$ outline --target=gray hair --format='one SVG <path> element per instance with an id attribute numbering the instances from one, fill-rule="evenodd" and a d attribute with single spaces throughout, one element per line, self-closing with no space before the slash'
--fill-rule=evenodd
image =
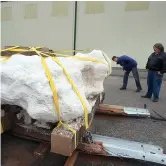
<path id="1" fill-rule="evenodd" d="M 164 52 L 164 47 L 161 43 L 157 43 L 152 47 L 159 49 L 161 51 L 159 52 Z"/>

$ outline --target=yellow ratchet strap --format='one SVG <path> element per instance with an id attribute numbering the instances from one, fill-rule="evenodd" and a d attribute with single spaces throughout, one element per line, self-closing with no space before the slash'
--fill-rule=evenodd
<path id="1" fill-rule="evenodd" d="M 61 63 L 56 57 L 51 57 L 58 65 L 62 67 L 63 71 L 65 74 L 68 80 L 72 86 L 72 87 L 79 98 L 83 106 L 84 110 L 85 125 L 86 129 L 88 129 L 88 112 L 86 104 L 84 100 L 79 92 L 79 91 L 75 85 L 75 84 L 68 73 L 65 68 Z"/>
<path id="2" fill-rule="evenodd" d="M 80 60 L 85 61 L 89 61 L 99 63 L 105 64 L 106 63 L 102 60 L 101 60 L 94 58 L 84 57 L 74 56 L 61 54 L 55 53 L 51 53 L 49 54 L 58 55 L 64 57 L 66 57 Z"/>
<path id="3" fill-rule="evenodd" d="M 90 52 L 90 50 L 53 50 L 56 52 Z"/>
<path id="4" fill-rule="evenodd" d="M 1 58 L 0 62 L 3 62 L 9 59 L 11 57 L 7 56 L 9 57 L 5 56 L 1 56 Z M 3 59 L 2 60 L 2 58 L 3 58 Z"/>
<path id="5" fill-rule="evenodd" d="M 58 97 L 55 85 L 54 84 L 52 76 L 47 64 L 44 58 L 40 55 L 40 51 L 35 50 L 35 48 L 31 48 L 41 57 L 41 60 L 43 67 L 45 70 L 46 75 L 49 81 L 51 89 L 53 93 L 53 97 L 57 113 L 59 122 L 59 125 L 58 126 L 62 125 L 73 133 L 75 138 L 74 137 L 75 143 L 75 148 L 76 146 L 76 130 L 72 129 L 72 128 L 65 124 L 61 121 L 60 112 L 59 104 L 58 99 Z"/>
<path id="6" fill-rule="evenodd" d="M 3 50 L 0 50 L 0 52 L 8 51 L 19 47 L 20 46 L 16 46 L 8 48 L 7 48 Z"/>
<path id="7" fill-rule="evenodd" d="M 17 48 L 9 49 L 14 52 L 30 52 L 35 51 L 37 49 L 44 48 L 42 47 L 35 47 L 35 49 L 34 51 L 34 47 L 29 47 L 29 51 L 28 49 L 22 49 L 20 48 L 21 49 Z"/>
<path id="8" fill-rule="evenodd" d="M 17 48 L 19 49 L 15 48 L 17 49 L 12 49 L 9 51 L 16 52 L 30 52 L 30 50 L 25 49 L 21 49 Z"/>
<path id="9" fill-rule="evenodd" d="M 88 112 L 86 104 L 84 100 L 79 92 L 78 88 L 76 87 L 74 82 L 73 81 L 65 68 L 56 57 L 51 57 L 58 65 L 62 67 L 63 71 L 67 78 L 69 82 L 72 86 L 72 87 L 79 98 L 83 106 L 84 110 L 85 124 L 86 129 L 88 129 Z M 44 55 L 46 54 L 42 53 L 40 53 Z"/>
<path id="10" fill-rule="evenodd" d="M 65 68 L 56 57 L 51 57 L 53 60 L 54 61 L 60 66 L 62 67 L 63 71 L 67 78 L 69 82 L 72 86 L 72 87 L 79 98 L 83 106 L 84 110 L 85 124 L 86 129 L 88 129 L 88 112 L 86 104 L 84 100 L 79 92 L 78 88 L 76 87 L 74 82 L 73 81 Z M 40 53 L 44 55 L 46 54 L 42 53 Z"/>

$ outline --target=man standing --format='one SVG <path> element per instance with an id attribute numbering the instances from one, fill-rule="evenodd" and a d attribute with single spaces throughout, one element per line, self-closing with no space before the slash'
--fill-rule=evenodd
<path id="1" fill-rule="evenodd" d="M 147 63 L 146 68 L 148 70 L 148 74 L 147 79 L 148 88 L 147 92 L 145 96 L 141 96 L 144 98 L 151 98 L 153 94 L 153 102 L 157 102 L 159 99 L 159 95 L 162 82 L 164 73 L 166 73 L 166 53 L 164 52 L 164 48 L 162 44 L 160 43 L 156 43 L 153 47 L 154 51 L 150 56 Z"/>
<path id="2" fill-rule="evenodd" d="M 119 89 L 122 90 L 126 90 L 128 81 L 128 77 L 131 71 L 132 71 L 132 73 L 134 77 L 136 84 L 137 88 L 136 92 L 140 92 L 142 89 L 140 82 L 139 76 L 137 68 L 137 62 L 135 60 L 128 56 L 124 55 L 119 57 L 113 56 L 112 59 L 113 61 L 118 62 L 116 63 L 122 66 L 124 71 L 125 71 L 123 79 L 123 86 Z"/>

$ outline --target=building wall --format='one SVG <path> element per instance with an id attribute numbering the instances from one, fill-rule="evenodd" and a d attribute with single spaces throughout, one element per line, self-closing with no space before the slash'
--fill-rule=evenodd
<path id="1" fill-rule="evenodd" d="M 68 2 L 61 4 L 57 2 L 35 2 L 31 1 L 27 2 L 8 2 L 2 3 L 2 10 L 4 7 L 6 11 L 2 11 L 2 25 L 2 48 L 6 45 L 12 45 L 35 46 L 44 46 L 49 47 L 53 49 L 73 49 L 73 35 L 74 7 L 74 2 Z M 12 14 L 10 17 L 9 10 L 12 10 Z M 60 8 L 58 9 L 55 7 L 53 8 L 54 5 L 56 5 Z"/>
<path id="2" fill-rule="evenodd" d="M 77 27 L 76 49 L 102 49 L 110 58 L 114 55 L 117 56 L 125 54 L 135 58 L 138 62 L 138 67 L 144 69 L 148 57 L 153 50 L 153 45 L 157 42 L 161 42 L 166 48 L 166 2 L 113 2 L 106 1 L 96 2 L 78 2 Z M 68 2 L 61 4 L 54 4 L 54 10 L 52 10 L 53 2 L 7 2 L 2 4 L 2 8 L 7 7 L 12 7 L 12 18 L 9 20 L 10 13 L 8 8 L 8 15 L 3 14 L 2 27 L 2 47 L 6 45 L 43 45 L 55 49 L 73 49 L 74 19 L 74 2 Z M 37 6 L 31 6 L 31 15 L 32 19 L 27 18 L 29 14 L 27 10 L 26 4 L 37 4 Z M 59 5 L 59 10 L 55 7 Z M 116 67 L 115 62 L 112 66 Z"/>
<path id="3" fill-rule="evenodd" d="M 96 5 L 96 14 L 89 14 L 85 14 L 87 6 L 92 5 L 84 2 L 79 2 L 78 9 L 78 27 L 77 32 L 78 36 L 77 41 L 77 48 L 92 48 L 101 49 L 106 52 L 108 56 L 112 57 L 113 55 L 117 56 L 125 54 L 130 56 L 134 58 L 138 61 L 139 68 L 144 68 L 148 57 L 153 50 L 153 45 L 157 42 L 161 42 L 166 48 L 166 2 L 151 2 L 147 5 L 146 3 L 142 4 L 127 4 L 126 2 L 104 2 L 104 9 L 98 9 L 103 8 L 101 3 Z M 95 13 L 95 8 L 91 7 L 92 11 Z M 113 63 L 114 67 L 116 65 Z M 133 5 L 137 5 L 136 7 Z M 136 8 L 140 6 L 140 8 Z"/>

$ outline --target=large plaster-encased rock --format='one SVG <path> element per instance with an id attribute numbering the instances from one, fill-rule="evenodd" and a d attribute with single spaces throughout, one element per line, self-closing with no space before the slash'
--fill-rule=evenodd
<path id="1" fill-rule="evenodd" d="M 58 121 L 55 105 L 53 99 L 53 94 L 50 87 L 48 79 L 46 76 L 45 71 L 41 63 L 41 57 L 37 55 L 31 56 L 27 56 L 19 54 L 15 54 L 10 58 L 7 61 L 1 62 L 1 103 L 4 104 L 17 105 L 21 107 L 26 110 L 29 116 L 40 121 L 49 122 L 54 122 Z M 74 82 L 86 104 L 89 113 L 91 110 L 93 105 L 88 101 L 96 95 L 103 92 L 103 82 L 111 68 L 109 59 L 101 50 L 95 50 L 90 53 L 86 54 L 77 53 L 76 56 L 94 58 L 102 60 L 106 63 L 105 64 L 88 61 L 84 61 L 77 59 L 66 57 L 58 57 L 59 60 L 63 65 Z M 72 120 L 84 115 L 84 109 L 81 102 L 68 80 L 62 68 L 54 61 L 49 57 L 45 59 L 48 66 L 51 72 L 52 77 L 57 91 L 59 102 L 61 118 L 63 121 L 67 121 Z"/>

